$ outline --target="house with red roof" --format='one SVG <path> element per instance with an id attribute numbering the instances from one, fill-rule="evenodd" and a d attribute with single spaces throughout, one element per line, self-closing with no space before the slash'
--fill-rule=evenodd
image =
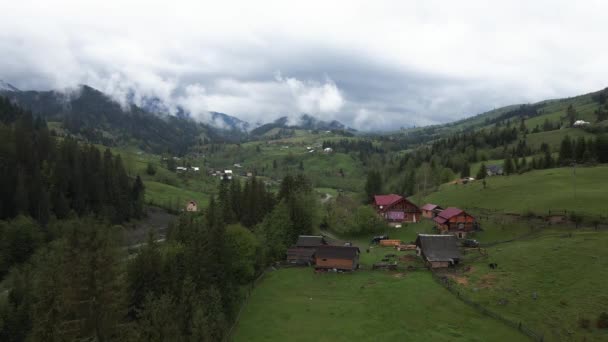
<path id="1" fill-rule="evenodd" d="M 433 219 L 438 230 L 443 234 L 453 234 L 460 238 L 465 238 L 467 234 L 477 229 L 478 226 L 475 217 L 458 208 L 453 207 L 449 207 L 442 211 L 435 217 Z"/>
<path id="2" fill-rule="evenodd" d="M 379 215 L 380 215 L 388 222 L 394 223 L 409 222 L 420 222 L 421 213 L 420 209 L 414 204 L 402 196 L 394 194 L 390 194 L 388 195 L 378 195 L 374 196 L 374 206 Z"/>

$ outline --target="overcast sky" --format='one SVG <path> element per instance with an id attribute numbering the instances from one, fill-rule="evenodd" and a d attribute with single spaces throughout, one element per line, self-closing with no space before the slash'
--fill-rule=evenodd
<path id="1" fill-rule="evenodd" d="M 224 112 L 251 122 L 266 122 L 284 115 L 295 116 L 304 112 L 326 119 L 336 119 L 358 129 L 395 129 L 400 126 L 433 124 L 451 121 L 505 105 L 582 94 L 608 86 L 608 1 L 337 1 L 152 1 L 54 1 L 0 0 L 0 78 L 22 89 L 68 88 L 85 83 L 106 92 L 121 102 L 130 89 L 140 97 L 159 97 L 171 106 L 183 105 L 204 120 L 208 110 Z"/>

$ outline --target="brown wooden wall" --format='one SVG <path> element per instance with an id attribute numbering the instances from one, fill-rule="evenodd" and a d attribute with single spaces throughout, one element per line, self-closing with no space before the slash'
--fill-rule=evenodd
<path id="1" fill-rule="evenodd" d="M 333 269 L 333 268 L 345 270 L 351 270 L 355 268 L 356 262 L 352 260 L 348 259 L 326 259 L 316 258 L 316 268 L 322 268 Z"/>

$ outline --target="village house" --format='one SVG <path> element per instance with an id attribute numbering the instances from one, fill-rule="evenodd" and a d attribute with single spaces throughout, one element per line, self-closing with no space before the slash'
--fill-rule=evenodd
<path id="1" fill-rule="evenodd" d="M 477 229 L 477 223 L 475 218 L 459 208 L 450 207 L 440 212 L 434 219 L 436 227 L 442 234 L 454 234 L 460 239 L 465 238 L 467 234 Z"/>
<path id="2" fill-rule="evenodd" d="M 573 123 L 573 127 L 583 127 L 591 124 L 589 122 L 582 120 L 577 120 Z"/>
<path id="3" fill-rule="evenodd" d="M 318 247 L 327 245 L 326 240 L 321 236 L 314 236 L 302 235 L 298 237 L 296 244 L 287 250 L 287 262 L 291 264 L 302 265 L 310 265 L 314 263 L 314 255 Z"/>
<path id="4" fill-rule="evenodd" d="M 422 212 L 422 216 L 431 219 L 437 216 L 443 209 L 443 208 L 439 206 L 434 204 L 429 203 L 424 205 L 424 206 L 420 208 Z"/>
<path id="5" fill-rule="evenodd" d="M 198 211 L 198 207 L 196 202 L 194 201 L 190 201 L 187 203 L 186 210 L 186 211 L 191 212 L 196 212 Z"/>
<path id="6" fill-rule="evenodd" d="M 344 271 L 353 271 L 359 268 L 359 257 L 360 251 L 358 247 L 342 246 L 331 246 L 327 245 L 318 247 L 314 255 L 316 269 L 334 269 Z"/>
<path id="7" fill-rule="evenodd" d="M 490 165 L 486 167 L 487 172 L 487 176 L 492 176 L 503 175 L 503 170 L 502 166 L 496 165 Z"/>
<path id="8" fill-rule="evenodd" d="M 390 194 L 388 195 L 378 195 L 374 196 L 374 206 L 379 215 L 380 215 L 387 221 L 391 223 L 412 222 L 419 222 L 420 220 L 421 212 L 419 208 L 404 197 L 394 194 Z"/>
<path id="9" fill-rule="evenodd" d="M 443 268 L 453 266 L 459 263 L 461 256 L 458 245 L 459 243 L 457 238 L 452 235 L 441 235 L 419 234 L 415 242 L 417 254 L 422 257 L 426 265 L 430 268 Z"/>

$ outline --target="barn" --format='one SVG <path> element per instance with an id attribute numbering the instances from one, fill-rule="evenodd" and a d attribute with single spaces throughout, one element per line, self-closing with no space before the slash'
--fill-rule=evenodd
<path id="1" fill-rule="evenodd" d="M 452 235 L 441 235 L 419 234 L 415 242 L 417 251 L 417 254 L 423 258 L 427 266 L 431 268 L 443 268 L 453 266 L 458 264 L 461 258 L 461 256 L 458 245 L 459 243 L 457 238 Z"/>
<path id="2" fill-rule="evenodd" d="M 478 227 L 475 217 L 458 208 L 450 207 L 440 212 L 434 219 L 433 219 L 438 230 L 443 234 L 453 234 L 460 238 L 465 238 L 468 233 L 475 231 Z"/>
<path id="3" fill-rule="evenodd" d="M 395 194 L 390 194 L 388 195 L 378 195 L 374 196 L 374 206 L 379 215 L 380 215 L 388 222 L 398 223 L 403 222 L 420 222 L 421 211 L 417 206 L 405 198 Z"/>
<path id="4" fill-rule="evenodd" d="M 434 204 L 428 203 L 424 205 L 424 206 L 420 208 L 422 212 L 422 216 L 431 219 L 437 216 L 437 215 L 444 209 L 439 206 Z"/>
<path id="5" fill-rule="evenodd" d="M 327 245 L 327 242 L 323 236 L 300 235 L 297 240 L 295 245 L 287 249 L 286 256 L 286 261 L 291 264 L 300 265 L 310 265 L 314 263 L 314 255 L 318 247 Z"/>
<path id="6" fill-rule="evenodd" d="M 314 267 L 317 269 L 335 269 L 345 271 L 353 271 L 359 268 L 359 257 L 360 251 L 358 247 L 338 246 L 321 246 L 317 248 L 314 258 L 316 266 Z"/>
<path id="7" fill-rule="evenodd" d="M 287 257 L 286 259 L 289 264 L 304 266 L 304 265 L 308 266 L 314 263 L 314 255 L 317 249 L 311 248 L 302 248 L 292 247 L 287 250 Z"/>

